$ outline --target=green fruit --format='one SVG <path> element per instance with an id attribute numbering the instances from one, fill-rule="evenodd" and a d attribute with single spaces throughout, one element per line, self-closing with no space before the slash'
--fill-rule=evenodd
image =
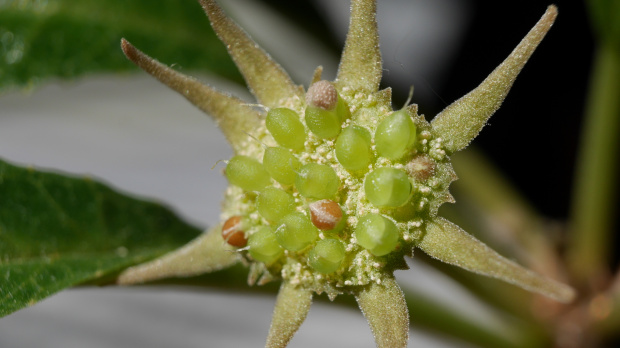
<path id="1" fill-rule="evenodd" d="M 394 112 L 383 120 L 378 126 L 375 135 L 376 150 L 380 156 L 393 160 L 399 159 L 411 151 L 416 139 L 416 127 L 406 110 L 400 110 Z"/>
<path id="2" fill-rule="evenodd" d="M 321 80 L 314 83 L 310 86 L 306 94 L 306 100 L 307 106 L 305 112 L 305 121 L 308 128 L 316 135 L 321 138 L 334 138 L 340 133 L 342 123 L 350 114 L 347 105 L 338 94 L 337 90 L 331 82 L 325 80 Z"/>
<path id="3" fill-rule="evenodd" d="M 347 119 L 351 117 L 351 114 L 348 105 L 344 99 L 340 97 L 338 97 L 338 103 L 337 101 L 336 111 L 341 121 L 343 122 Z"/>
<path id="4" fill-rule="evenodd" d="M 263 158 L 263 165 L 267 171 L 274 179 L 282 184 L 291 185 L 295 182 L 296 171 L 297 172 L 301 166 L 299 160 L 291 154 L 289 150 L 282 147 L 270 147 L 265 150 Z"/>
<path id="5" fill-rule="evenodd" d="M 239 187 L 246 191 L 259 191 L 270 184 L 270 177 L 268 173 L 260 162 L 253 158 L 246 156 L 236 155 L 229 160 L 225 170 L 225 174 L 231 184 Z"/>
<path id="6" fill-rule="evenodd" d="M 308 106 L 305 111 L 305 123 L 312 133 L 321 138 L 328 139 L 336 137 L 340 133 L 342 121 L 339 116 L 336 109 L 330 110 L 326 110 L 316 107 Z"/>
<path id="7" fill-rule="evenodd" d="M 316 228 L 304 214 L 299 212 L 295 212 L 286 216 L 281 219 L 275 233 L 278 243 L 284 248 L 291 251 L 298 251 L 304 249 L 315 241 L 318 237 L 318 231 Z"/>
<path id="8" fill-rule="evenodd" d="M 411 184 L 406 173 L 402 170 L 389 167 L 382 167 L 373 171 L 366 176 L 364 184 L 364 189 L 368 200 L 374 205 L 381 208 L 388 207 L 392 208 L 401 206 L 409 200 L 411 192 Z"/>
<path id="9" fill-rule="evenodd" d="M 333 197 L 336 193 L 340 185 L 340 182 L 338 177 L 334 170 L 329 166 L 315 163 L 310 163 L 301 167 L 300 171 L 297 174 L 295 181 L 295 186 L 301 195 L 305 197 L 319 199 L 325 199 Z"/>
<path id="10" fill-rule="evenodd" d="M 305 128 L 301 122 L 297 113 L 291 109 L 285 108 L 275 108 L 269 110 L 266 119 L 266 127 L 278 144 L 284 147 L 295 150 L 299 150 L 303 149 L 306 136 L 306 132 Z"/>
<path id="11" fill-rule="evenodd" d="M 345 128 L 338 138 L 335 145 L 335 150 L 336 156 L 340 164 L 345 168 L 352 171 L 367 169 L 371 161 L 372 156 L 369 132 L 364 128 L 357 126 L 351 126 L 346 128 Z"/>
<path id="12" fill-rule="evenodd" d="M 262 191 L 258 197 L 257 202 L 257 208 L 259 213 L 266 219 L 271 222 L 278 222 L 281 218 L 295 210 L 295 202 L 293 197 L 288 193 L 280 189 L 273 187 L 268 187 Z"/>
<path id="13" fill-rule="evenodd" d="M 355 228 L 354 235 L 358 244 L 371 252 L 374 256 L 382 256 L 388 254 L 396 248 L 400 236 L 397 226 L 390 220 L 378 214 L 367 214 L 359 220 Z"/>
<path id="14" fill-rule="evenodd" d="M 319 241 L 309 253 L 308 258 L 310 266 L 319 272 L 327 274 L 335 271 L 339 269 L 345 257 L 345 247 L 344 243 L 337 239 L 332 238 L 328 238 Z"/>
<path id="15" fill-rule="evenodd" d="M 277 241 L 274 231 L 270 227 L 264 226 L 261 227 L 249 237 L 248 242 L 249 253 L 252 258 L 258 261 L 270 264 L 276 261 L 283 254 L 283 250 Z"/>

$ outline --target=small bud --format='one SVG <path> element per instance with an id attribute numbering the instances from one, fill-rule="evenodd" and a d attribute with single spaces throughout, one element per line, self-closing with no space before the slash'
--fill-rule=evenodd
<path id="1" fill-rule="evenodd" d="M 296 112 L 287 108 L 275 108 L 269 110 L 266 119 L 266 126 L 269 131 L 278 144 L 284 147 L 295 150 L 301 150 L 304 145 L 306 137 L 306 131 Z"/>
<path id="2" fill-rule="evenodd" d="M 434 175 L 435 169 L 435 163 L 429 156 L 425 154 L 420 155 L 416 156 L 407 164 L 405 168 L 410 177 L 413 177 L 416 181 L 423 182 L 429 178 Z"/>
<path id="3" fill-rule="evenodd" d="M 283 248 L 292 251 L 298 251 L 305 248 L 315 241 L 318 237 L 318 232 L 316 228 L 303 213 L 295 212 L 286 216 L 280 220 L 280 224 L 277 228 L 275 233 L 277 241 Z"/>
<path id="4" fill-rule="evenodd" d="M 401 206 L 409 200 L 411 192 L 411 184 L 406 173 L 402 170 L 389 167 L 382 167 L 373 171 L 366 176 L 364 184 L 364 189 L 368 200 L 374 205 L 378 207 L 389 207 L 393 208 Z"/>
<path id="5" fill-rule="evenodd" d="M 226 220 L 222 227 L 222 238 L 230 245 L 237 247 L 243 247 L 247 244 L 247 240 L 244 233 L 242 224 L 242 220 L 241 216 L 233 216 Z"/>
<path id="6" fill-rule="evenodd" d="M 225 170 L 225 174 L 231 184 L 239 187 L 246 191 L 259 191 L 270 184 L 270 176 L 264 168 L 262 164 L 255 159 L 247 156 L 238 155 L 233 157 L 229 160 Z"/>
<path id="7" fill-rule="evenodd" d="M 326 238 L 318 242 L 313 249 L 309 252 L 308 259 L 310 266 L 319 272 L 326 274 L 332 273 L 339 269 L 345 257 L 345 246 L 340 240 L 332 238 Z"/>
<path id="8" fill-rule="evenodd" d="M 357 126 L 351 126 L 346 128 L 345 128 L 336 141 L 335 148 L 336 157 L 341 165 L 348 170 L 354 171 L 363 169 L 367 169 L 372 157 L 370 137 L 370 133 L 365 128 Z"/>
<path id="9" fill-rule="evenodd" d="M 306 103 L 310 106 L 320 108 L 324 110 L 332 110 L 336 107 L 338 99 L 338 94 L 333 84 L 325 80 L 321 80 L 311 85 L 308 89 L 306 96 Z"/>
<path id="10" fill-rule="evenodd" d="M 327 139 L 336 137 L 340 133 L 342 123 L 346 115 L 343 115 L 344 111 L 337 92 L 332 83 L 328 81 L 322 80 L 311 85 L 306 95 L 306 100 L 307 106 L 305 112 L 305 122 L 309 129 L 318 137 Z"/>
<path id="11" fill-rule="evenodd" d="M 337 227 L 341 221 L 343 216 L 342 210 L 339 205 L 335 202 L 331 200 L 324 199 L 324 200 L 317 201 L 310 204 L 309 207 L 311 217 L 311 221 L 318 229 L 323 230 L 331 230 Z"/>
<path id="12" fill-rule="evenodd" d="M 271 228 L 263 225 L 248 238 L 249 253 L 252 258 L 258 261 L 270 264 L 276 261 L 283 254 L 283 250 L 277 241 L 275 234 Z"/>
<path id="13" fill-rule="evenodd" d="M 309 163 L 301 167 L 301 168 L 295 179 L 295 186 L 301 195 L 305 197 L 317 199 L 325 199 L 333 197 L 336 193 L 340 185 L 339 179 L 334 170 L 330 166 L 313 163 Z"/>
<path id="14" fill-rule="evenodd" d="M 416 127 L 406 110 L 400 110 L 394 112 L 382 121 L 378 126 L 375 135 L 376 148 L 379 155 L 392 160 L 397 160 L 404 156 L 411 150 L 416 138 Z"/>
<path id="15" fill-rule="evenodd" d="M 355 228 L 354 234 L 358 245 L 359 245 L 370 251 L 374 256 L 382 256 L 387 254 L 396 249 L 400 235 L 397 226 L 390 220 L 378 214 L 367 214 L 360 219 Z"/>

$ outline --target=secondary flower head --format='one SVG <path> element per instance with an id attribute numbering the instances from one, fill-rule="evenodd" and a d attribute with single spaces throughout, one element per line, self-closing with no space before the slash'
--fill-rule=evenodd
<path id="1" fill-rule="evenodd" d="M 445 109 L 429 123 L 417 111 L 417 106 L 412 104 L 398 110 L 391 109 L 391 89 L 379 90 L 382 68 L 376 21 L 376 5 L 374 0 L 352 0 L 350 28 L 335 81 L 322 80 L 319 66 L 307 90 L 292 81 L 286 72 L 228 17 L 213 0 L 200 0 L 216 32 L 225 44 L 261 107 L 256 107 L 181 74 L 147 56 L 123 39 L 122 48 L 128 58 L 214 118 L 230 142 L 235 154 L 226 164 L 225 174 L 230 184 L 226 192 L 219 224 L 183 248 L 154 261 L 129 269 L 119 277 L 119 283 L 130 284 L 170 276 L 187 276 L 211 271 L 242 262 L 250 266 L 248 282 L 261 284 L 274 280 L 282 281 L 267 343 L 268 347 L 285 347 L 306 316 L 314 293 L 326 293 L 332 299 L 340 294 L 353 294 L 370 325 L 379 347 L 405 347 L 408 337 L 408 314 L 403 294 L 394 279 L 393 270 L 407 268 L 403 258 L 418 248 L 435 258 L 471 271 L 498 278 L 561 301 L 570 301 L 574 295 L 571 288 L 534 273 L 501 256 L 451 222 L 437 215 L 439 205 L 454 201 L 448 190 L 450 183 L 456 179 L 449 156 L 467 146 L 502 103 L 517 75 L 553 23 L 558 11 L 552 6 L 505 61 L 474 90 Z"/>

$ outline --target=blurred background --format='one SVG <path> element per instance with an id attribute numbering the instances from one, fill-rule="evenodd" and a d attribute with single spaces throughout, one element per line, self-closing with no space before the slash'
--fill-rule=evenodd
<path id="1" fill-rule="evenodd" d="M 165 202 L 187 220 L 204 227 L 218 221 L 219 201 L 226 183 L 217 161 L 229 158 L 232 152 L 212 122 L 187 102 L 144 73 L 135 71 L 121 75 L 91 75 L 67 82 L 49 81 L 26 93 L 14 90 L 0 95 L 0 156 L 12 162 L 94 176 L 125 192 Z M 271 295 L 249 295 L 191 289 L 137 287 L 133 288 L 79 288 L 61 293 L 0 320 L 0 347 L 237 347 L 262 346 L 267 333 L 275 297 Z M 556 1 L 560 17 L 519 77 L 507 99 L 473 145 L 485 154 L 551 224 L 567 219 L 573 174 L 594 43 L 584 4 L 577 0 Z M 394 88 L 394 108 L 401 108 L 412 84 L 415 90 L 413 100 L 429 120 L 446 106 L 478 85 L 513 49 L 544 12 L 548 3 L 537 1 L 411 0 L 378 0 L 378 17 L 385 74 L 381 85 Z M 324 66 L 324 78 L 333 80 L 348 24 L 349 2 L 325 0 L 219 0 L 226 12 L 243 26 L 298 82 L 306 87 L 316 66 Z M 372 336 L 360 311 L 333 306 L 322 301 L 313 306 L 304 325 L 292 341 L 290 347 L 374 347 Z M 398 280 L 417 288 L 500 330 L 510 330 L 495 322 L 495 314 L 447 278 L 414 260 L 411 270 L 397 272 Z M 409 347 L 468 347 L 467 344 L 436 335 L 412 331 Z M 251 101 L 237 75 L 227 79 L 202 72 L 194 74 L 204 81 Z M 182 61 L 162 61 L 190 74 Z M 199 45 L 201 34 L 192 39 Z"/>

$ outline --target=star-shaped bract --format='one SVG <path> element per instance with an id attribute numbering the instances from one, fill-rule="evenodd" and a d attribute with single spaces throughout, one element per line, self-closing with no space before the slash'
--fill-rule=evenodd
<path id="1" fill-rule="evenodd" d="M 382 68 L 376 20 L 375 0 L 352 0 L 350 25 L 336 81 L 322 81 L 319 66 L 307 92 L 292 81 L 288 74 L 211 0 L 200 0 L 214 29 L 229 51 L 261 108 L 256 107 L 177 72 L 142 53 L 123 39 L 121 47 L 129 59 L 215 119 L 236 153 L 225 168 L 230 184 L 223 205 L 222 222 L 184 247 L 161 258 L 126 270 L 118 278 L 119 284 L 132 284 L 172 276 L 189 276 L 214 271 L 241 261 L 250 265 L 249 284 L 260 284 L 276 279 L 282 279 L 266 347 L 285 347 L 306 317 L 314 293 L 326 292 L 331 298 L 343 293 L 353 294 L 369 323 L 378 347 L 406 347 L 409 322 L 404 296 L 393 275 L 394 270 L 407 267 L 402 259 L 418 247 L 432 257 L 477 273 L 497 278 L 563 302 L 571 301 L 575 294 L 571 288 L 530 271 L 501 256 L 451 222 L 437 215 L 439 205 L 454 201 L 447 188 L 456 178 L 448 156 L 466 147 L 500 106 L 520 71 L 553 23 L 558 10 L 552 5 L 513 52 L 475 89 L 446 108 L 429 123 L 417 114 L 416 104 L 394 111 L 391 107 L 391 89 L 379 90 Z"/>

